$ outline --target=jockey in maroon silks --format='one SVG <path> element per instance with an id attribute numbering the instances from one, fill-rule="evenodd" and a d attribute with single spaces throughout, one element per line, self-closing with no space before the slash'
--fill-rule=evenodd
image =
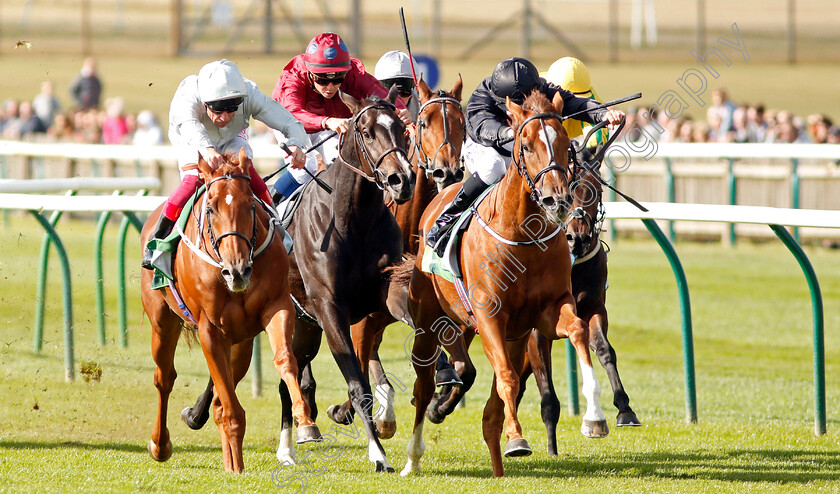
<path id="1" fill-rule="evenodd" d="M 282 131 L 287 137 L 293 167 L 303 167 L 305 157 L 300 148 L 306 141 L 306 135 L 301 124 L 281 105 L 261 92 L 253 81 L 243 78 L 236 64 L 226 59 L 205 64 L 197 75 L 190 75 L 181 82 L 171 102 L 169 118 L 169 138 L 176 150 L 181 179 L 181 183 L 169 197 L 150 238 L 164 238 L 172 229 L 186 203 L 202 183 L 198 174 L 197 165 L 200 155 L 213 169 L 223 165 L 225 153 L 238 153 L 244 147 L 249 158 L 253 159 L 253 152 L 247 140 L 246 132 L 252 117 L 263 122 L 271 128 Z M 250 167 L 250 185 L 255 195 L 270 205 L 272 201 L 266 185 L 254 168 Z M 152 269 L 153 252 L 146 247 L 141 266 L 147 269 Z"/>
<path id="2" fill-rule="evenodd" d="M 342 134 L 347 131 L 352 113 L 337 95 L 341 91 L 361 100 L 373 95 L 386 99 L 388 92 L 372 74 L 367 73 L 361 61 L 351 56 L 341 37 L 334 33 L 322 33 L 312 39 L 304 53 L 296 56 L 287 63 L 272 92 L 272 97 L 286 108 L 296 118 L 302 122 L 311 145 L 334 133 Z M 304 169 L 293 169 L 279 178 L 274 184 L 275 202 L 288 197 L 301 185 L 312 178 Z M 330 164 L 337 156 L 338 138 L 332 138 L 317 148 L 326 164 Z M 314 174 L 319 166 L 315 153 L 308 153 L 306 161 L 306 169 Z M 403 102 L 398 100 L 396 104 L 400 118 L 405 122 L 409 122 L 408 113 Z M 278 141 L 282 142 L 285 136 L 277 134 Z"/>

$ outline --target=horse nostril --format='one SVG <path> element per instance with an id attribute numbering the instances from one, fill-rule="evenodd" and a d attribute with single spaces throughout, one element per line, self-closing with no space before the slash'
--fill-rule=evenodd
<path id="1" fill-rule="evenodd" d="M 227 278 L 231 277 L 231 273 L 229 269 L 227 268 L 223 268 L 221 271 L 221 275 L 225 278 Z"/>
<path id="2" fill-rule="evenodd" d="M 397 173 L 392 173 L 394 174 L 389 175 L 387 179 L 389 187 L 390 186 L 396 188 L 402 185 L 403 181 L 401 176 Z"/>
<path id="3" fill-rule="evenodd" d="M 439 182 L 445 180 L 446 178 L 446 173 L 443 169 L 437 168 L 432 172 L 432 177 L 435 181 Z"/>
<path id="4" fill-rule="evenodd" d="M 464 176 L 464 172 L 463 168 L 460 168 L 454 172 L 454 177 L 456 181 L 456 182 L 460 182 L 463 180 Z"/>
<path id="5" fill-rule="evenodd" d="M 550 210 L 552 210 L 556 208 L 556 204 L 557 204 L 554 198 L 550 196 L 546 196 L 541 199 L 541 201 L 542 205 L 546 208 Z"/>
<path id="6" fill-rule="evenodd" d="M 566 236 L 568 242 L 571 243 L 574 241 L 574 238 L 572 234 L 571 233 L 567 233 Z"/>
<path id="7" fill-rule="evenodd" d="M 252 268 L 249 266 L 248 266 L 243 270 L 242 275 L 243 279 L 249 279 L 252 273 Z"/>

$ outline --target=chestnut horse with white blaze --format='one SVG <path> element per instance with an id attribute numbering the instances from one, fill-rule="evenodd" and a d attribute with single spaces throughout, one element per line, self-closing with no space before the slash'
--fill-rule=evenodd
<path id="1" fill-rule="evenodd" d="M 267 333 L 277 371 L 289 388 L 294 401 L 294 416 L 307 441 L 319 439 L 320 435 L 303 400 L 298 380 L 298 365 L 291 348 L 295 314 L 288 280 L 289 260 L 280 235 L 274 229 L 273 220 L 254 196 L 249 185 L 249 169 L 252 165 L 243 148 L 237 156 L 227 155 L 225 164 L 214 171 L 202 158 L 198 162 L 200 175 L 207 185 L 206 191 L 193 207 L 192 215 L 182 235 L 191 243 L 182 243 L 174 256 L 172 267 L 174 285 L 197 325 L 198 337 L 215 387 L 214 418 L 220 432 L 225 470 L 229 472 L 242 472 L 244 468 L 242 448 L 246 424 L 244 411 L 235 393 L 236 384 L 243 378 L 249 367 L 254 337 L 262 331 Z M 183 320 L 172 290 L 152 290 L 153 271 L 143 270 L 141 277 L 141 300 L 152 327 L 152 355 L 156 365 L 154 380 L 159 396 L 158 411 L 148 451 L 156 461 L 165 461 L 172 455 L 172 445 L 167 425 L 168 400 L 177 374 L 174 367 L 175 350 L 184 325 L 191 325 L 191 321 Z M 148 219 L 140 236 L 144 246 L 161 211 L 162 205 Z"/>
<path id="2" fill-rule="evenodd" d="M 503 429 L 507 437 L 505 456 L 526 456 L 532 452 L 523 436 L 516 409 L 519 380 L 518 371 L 522 366 L 531 329 L 535 328 L 550 339 L 569 337 L 578 353 L 583 377 L 583 393 L 589 403 L 580 431 L 588 437 L 604 437 L 608 432 L 605 417 L 600 405 L 600 387 L 595 377 L 589 352 L 589 333 L 585 322 L 577 316 L 570 278 L 571 266 L 568 244 L 561 232 L 571 197 L 568 157 L 569 139 L 562 125 L 562 99 L 557 96 L 552 103 L 535 91 L 519 106 L 507 100 L 516 135 L 510 168 L 504 177 L 477 207 L 476 216 L 463 234 L 459 256 L 465 299 L 460 298 L 456 285 L 440 276 L 423 272 L 421 266 L 425 245 L 420 247 L 409 288 L 409 308 L 416 327 L 411 359 L 417 375 L 414 388 L 415 408 L 414 429 L 407 448 L 408 460 L 402 475 L 418 472 L 420 460 L 425 448 L 422 437 L 425 412 L 434 392 L 434 363 L 440 342 L 452 341 L 445 333 L 457 329 L 461 323 L 478 328 L 484 350 L 495 372 L 490 397 L 485 407 L 482 426 L 484 439 L 489 448 L 494 476 L 504 476 L 500 438 Z M 423 215 L 420 229 L 428 231 L 444 207 L 457 192 L 457 187 L 450 187 L 437 197 Z"/>

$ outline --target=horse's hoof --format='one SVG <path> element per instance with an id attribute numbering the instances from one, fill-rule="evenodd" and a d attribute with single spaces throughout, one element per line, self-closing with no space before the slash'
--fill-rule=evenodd
<path id="1" fill-rule="evenodd" d="M 396 471 L 389 465 L 387 465 L 377 460 L 376 465 L 376 472 L 382 472 L 393 473 Z"/>
<path id="2" fill-rule="evenodd" d="M 380 439 L 389 439 L 394 437 L 397 427 L 396 421 L 375 421 L 378 433 Z"/>
<path id="3" fill-rule="evenodd" d="M 504 454 L 505 457 L 517 457 L 528 456 L 532 454 L 532 450 L 527 442 L 524 438 L 520 438 L 511 440 L 506 444 Z"/>
<path id="4" fill-rule="evenodd" d="M 426 413 L 427 418 L 434 424 L 440 424 L 445 420 L 446 416 L 442 414 L 437 410 L 433 409 L 428 409 Z"/>
<path id="5" fill-rule="evenodd" d="M 581 433 L 585 436 L 591 438 L 602 438 L 608 436 L 609 430 L 606 420 L 595 421 L 583 420 L 581 427 Z"/>
<path id="6" fill-rule="evenodd" d="M 181 411 L 181 419 L 190 429 L 195 430 L 200 430 L 206 422 L 206 418 L 204 421 L 199 420 L 195 420 L 192 415 L 193 407 L 187 407 Z"/>
<path id="7" fill-rule="evenodd" d="M 633 411 L 627 412 L 622 412 L 617 415 L 616 426 L 619 427 L 636 427 L 641 426 L 641 422 Z"/>
<path id="8" fill-rule="evenodd" d="M 449 368 L 438 371 L 435 377 L 435 383 L 436 387 L 448 385 L 458 387 L 460 387 L 463 383 L 454 369 Z"/>
<path id="9" fill-rule="evenodd" d="M 148 444 L 148 451 L 151 457 L 156 461 L 160 462 L 164 462 L 168 460 L 171 456 L 173 448 L 171 441 L 168 441 L 166 445 L 160 450 L 151 439 Z"/>
<path id="10" fill-rule="evenodd" d="M 299 444 L 308 442 L 319 441 L 323 439 L 319 429 L 317 425 L 313 424 L 308 426 L 301 426 L 297 428 L 297 436 L 296 443 Z"/>
<path id="11" fill-rule="evenodd" d="M 338 416 L 339 410 L 342 408 L 338 405 L 331 405 L 327 410 L 327 414 L 330 419 L 339 424 L 344 425 L 348 425 L 352 424 L 353 420 L 352 414 L 345 410 L 343 417 Z"/>

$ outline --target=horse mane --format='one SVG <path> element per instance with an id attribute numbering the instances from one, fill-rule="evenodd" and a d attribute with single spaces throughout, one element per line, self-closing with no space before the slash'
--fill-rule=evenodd
<path id="1" fill-rule="evenodd" d="M 525 110 L 537 113 L 551 113 L 556 112 L 551 102 L 539 89 L 534 89 L 525 99 L 521 107 Z"/>

